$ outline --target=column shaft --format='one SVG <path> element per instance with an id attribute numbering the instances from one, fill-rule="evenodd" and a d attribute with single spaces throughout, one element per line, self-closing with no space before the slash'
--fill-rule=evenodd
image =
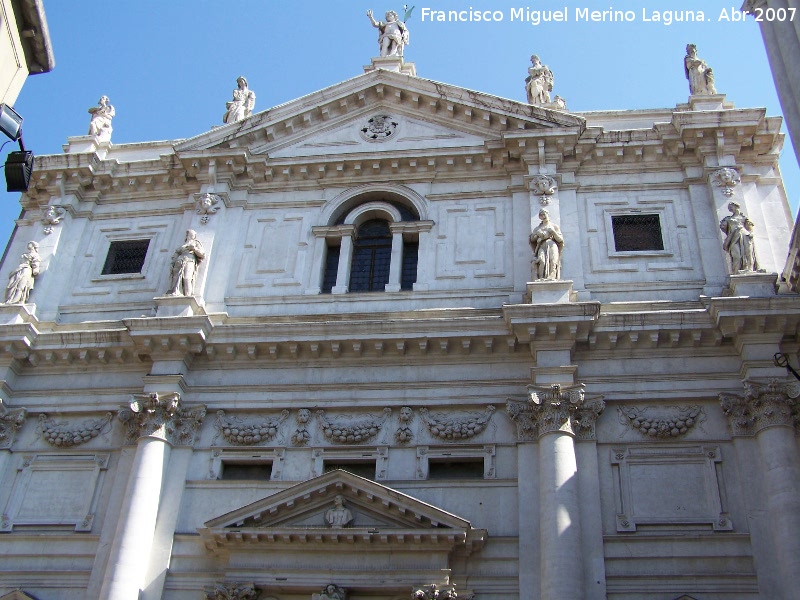
<path id="1" fill-rule="evenodd" d="M 530 442 L 517 444 L 519 520 L 518 560 L 519 568 L 519 600 L 536 600 L 539 580 L 540 556 L 539 539 L 534 535 L 525 535 L 521 532 L 535 532 L 539 530 L 539 524 L 538 503 L 536 499 L 539 495 L 539 489 L 538 480 L 536 476 L 538 447 Z"/>
<path id="2" fill-rule="evenodd" d="M 391 259 L 390 266 L 389 281 L 385 286 L 385 292 L 395 292 L 400 291 L 401 285 L 403 242 L 403 237 L 401 232 L 394 232 L 392 238 Z"/>
<path id="3" fill-rule="evenodd" d="M 136 452 L 126 488 L 126 495 L 118 523 L 116 535 L 107 566 L 100 597 L 104 600 L 138 600 L 152 548 L 164 476 L 170 452 L 170 445 L 165 440 L 151 436 L 139 438 Z"/>
<path id="4" fill-rule="evenodd" d="M 332 290 L 332 294 L 343 294 L 348 292 L 352 258 L 353 239 L 351 235 L 342 235 L 336 283 Z"/>

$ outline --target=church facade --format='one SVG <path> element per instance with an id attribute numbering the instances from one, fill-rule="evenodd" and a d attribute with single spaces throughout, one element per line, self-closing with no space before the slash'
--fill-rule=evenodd
<path id="1" fill-rule="evenodd" d="M 797 353 L 800 300 L 778 276 L 785 268 L 792 221 L 779 172 L 780 120 L 759 109 L 734 107 L 704 75 L 695 53 L 687 51 L 687 72 L 704 86 L 675 108 L 574 113 L 548 95 L 546 65 L 532 63 L 528 104 L 427 80 L 402 60 L 402 34 L 394 19 L 376 23 L 388 49 L 363 75 L 270 110 L 250 114 L 254 97 L 240 77 L 223 126 L 188 140 L 112 145 L 107 97 L 102 134 L 71 138 L 63 155 L 37 157 L 36 173 L 1 268 L 9 283 L 0 313 L 2 401 L 0 408 L 0 598 L 147 600 L 243 599 L 318 600 L 419 599 L 790 599 L 800 585 L 800 458 L 796 434 L 797 384 L 772 356 Z"/>

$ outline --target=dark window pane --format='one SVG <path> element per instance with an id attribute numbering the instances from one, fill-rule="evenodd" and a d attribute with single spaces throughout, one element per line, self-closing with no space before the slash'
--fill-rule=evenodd
<path id="1" fill-rule="evenodd" d="M 376 471 L 376 461 L 341 462 L 337 463 L 325 461 L 323 468 L 324 473 L 339 469 L 367 479 L 374 480 Z"/>
<path id="2" fill-rule="evenodd" d="M 401 290 L 411 290 L 417 278 L 418 248 L 418 243 L 414 242 L 412 243 L 404 243 L 401 278 Z"/>
<path id="3" fill-rule="evenodd" d="M 340 246 L 332 247 L 327 247 L 326 263 L 322 289 L 322 293 L 331 293 L 332 289 L 336 283 L 340 252 Z"/>
<path id="4" fill-rule="evenodd" d="M 240 464 L 223 462 L 222 480 L 256 480 L 267 481 L 271 479 L 272 463 L 246 463 Z"/>
<path id="5" fill-rule="evenodd" d="M 469 458 L 465 459 L 445 460 L 435 459 L 429 460 L 429 468 L 428 479 L 483 479 L 484 475 L 484 462 L 482 458 Z"/>
<path id="6" fill-rule="evenodd" d="M 612 225 L 616 251 L 656 251 L 664 249 L 659 216 L 655 214 L 647 215 L 622 215 L 612 216 Z"/>
<path id="7" fill-rule="evenodd" d="M 361 225 L 357 230 L 354 244 L 349 287 L 350 292 L 369 291 L 383 291 L 389 280 L 389 275 L 391 256 L 392 236 L 386 221 L 378 220 L 371 220 Z"/>
<path id="8" fill-rule="evenodd" d="M 111 242 L 106 260 L 101 274 L 107 275 L 119 274 L 140 273 L 144 263 L 150 240 L 130 240 L 128 241 L 115 241 Z"/>

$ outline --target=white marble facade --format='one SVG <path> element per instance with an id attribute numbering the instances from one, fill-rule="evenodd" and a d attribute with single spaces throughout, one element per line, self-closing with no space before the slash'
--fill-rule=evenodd
<path id="1" fill-rule="evenodd" d="M 800 587 L 800 465 L 794 420 L 798 389 L 771 357 L 796 352 L 800 301 L 778 283 L 792 224 L 777 165 L 781 141 L 777 119 L 713 94 L 664 110 L 573 113 L 482 95 L 379 68 L 240 122 L 234 138 L 225 126 L 176 143 L 99 145 L 73 138 L 65 155 L 37 157 L 37 173 L 0 275 L 10 277 L 30 241 L 38 244 L 39 270 L 27 303 L 0 305 L 2 403 L 0 407 L 0 598 L 34 597 L 41 600 L 254 598 L 350 600 L 471 597 L 481 600 L 788 598 Z M 733 270 L 720 226 L 732 201 L 740 207 L 760 270 Z M 560 236 L 557 265 L 532 282 L 530 237 L 543 208 Z M 199 248 L 176 296 L 174 255 L 185 241 Z M 386 276 L 360 291 L 362 257 L 375 250 Z M 56 207 L 59 221 L 42 230 L 47 207 Z"/>

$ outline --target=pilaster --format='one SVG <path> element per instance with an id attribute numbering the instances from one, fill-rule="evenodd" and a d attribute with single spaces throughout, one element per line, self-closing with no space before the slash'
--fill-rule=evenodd
<path id="1" fill-rule="evenodd" d="M 723 410 L 729 419 L 734 438 L 754 436 L 760 459 L 758 463 L 763 479 L 763 489 L 750 510 L 761 511 L 765 505 L 770 516 L 767 522 L 750 520 L 756 566 L 761 572 L 774 569 L 773 561 L 777 563 L 777 597 L 786 599 L 793 598 L 800 587 L 800 538 L 797 534 L 800 529 L 800 458 L 796 438 L 798 400 L 800 389 L 797 382 L 783 379 L 744 380 L 745 394 L 720 393 L 720 400 Z M 774 550 L 767 548 L 759 556 L 756 552 L 765 547 L 764 538 L 769 539 Z M 767 573 L 762 573 L 765 580 L 771 579 Z M 742 443 L 735 445 L 739 453 Z"/>

